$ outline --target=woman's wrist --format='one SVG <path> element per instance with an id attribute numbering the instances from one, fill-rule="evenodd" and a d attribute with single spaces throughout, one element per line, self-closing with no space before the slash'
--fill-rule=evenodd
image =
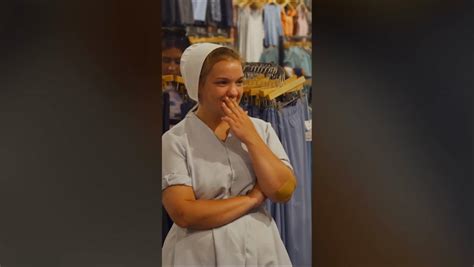
<path id="1" fill-rule="evenodd" d="M 259 203 L 258 199 L 254 197 L 250 196 L 246 195 L 248 196 L 245 196 L 249 205 L 249 210 L 251 210 L 257 207 Z"/>
<path id="2" fill-rule="evenodd" d="M 261 148 L 258 146 L 264 145 L 266 145 L 265 144 L 261 137 L 258 134 L 254 136 L 254 137 L 244 141 L 242 141 L 247 147 L 247 148 L 251 149 L 255 148 L 256 149 Z"/>

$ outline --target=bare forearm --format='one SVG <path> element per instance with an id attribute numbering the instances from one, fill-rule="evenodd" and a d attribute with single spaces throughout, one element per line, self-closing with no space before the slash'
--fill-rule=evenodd
<path id="1" fill-rule="evenodd" d="M 247 144 L 246 143 L 253 166 L 259 184 L 264 194 L 273 201 L 281 201 L 277 196 L 278 192 L 283 186 L 289 182 L 293 182 L 296 186 L 296 180 L 291 170 L 277 157 L 274 154 L 263 141 L 261 138 L 252 141 Z"/>
<path id="2" fill-rule="evenodd" d="M 187 200 L 179 216 L 181 226 L 187 228 L 202 230 L 214 228 L 227 224 L 244 215 L 256 205 L 256 201 L 248 196 L 237 196 L 229 199 L 213 200 Z"/>
<path id="3" fill-rule="evenodd" d="M 230 99 L 226 97 L 222 105 L 222 109 L 225 114 L 222 120 L 228 124 L 233 134 L 247 146 L 254 170 L 257 177 L 258 183 L 264 194 L 273 201 L 283 202 L 288 200 L 291 196 L 296 186 L 296 180 L 291 170 L 278 158 L 272 152 L 265 143 L 257 132 L 254 124 L 248 116 L 234 99 Z"/>

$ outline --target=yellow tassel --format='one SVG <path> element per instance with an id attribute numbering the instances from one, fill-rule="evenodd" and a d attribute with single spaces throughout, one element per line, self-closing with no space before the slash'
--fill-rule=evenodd
<path id="1" fill-rule="evenodd" d="M 282 186 L 280 188 L 276 193 L 276 200 L 285 202 L 289 200 L 291 197 L 293 192 L 294 192 L 296 185 L 295 181 L 292 179 L 290 179 Z"/>

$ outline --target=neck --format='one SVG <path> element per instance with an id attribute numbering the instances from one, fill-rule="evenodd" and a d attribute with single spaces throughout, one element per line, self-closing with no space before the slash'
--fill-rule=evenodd
<path id="1" fill-rule="evenodd" d="M 205 110 L 200 106 L 198 106 L 198 108 L 195 114 L 200 119 L 212 130 L 215 132 L 218 129 L 223 129 L 227 130 L 228 126 L 227 123 L 223 122 L 220 117 L 214 116 L 216 115 L 211 113 Z"/>

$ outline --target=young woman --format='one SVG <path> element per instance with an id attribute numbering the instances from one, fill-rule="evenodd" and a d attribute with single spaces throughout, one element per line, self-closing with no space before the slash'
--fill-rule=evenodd
<path id="1" fill-rule="evenodd" d="M 162 251 L 162 266 L 292 266 L 288 254 L 282 242 L 275 223 L 262 204 L 266 198 L 279 202 L 289 201 L 296 186 L 296 180 L 287 156 L 275 132 L 269 123 L 248 116 L 239 106 L 243 91 L 243 74 L 240 56 L 232 49 L 209 43 L 191 45 L 182 54 L 180 68 L 189 96 L 198 102 L 197 110 L 189 112 L 181 122 L 162 136 L 162 182 L 163 204 L 174 223 L 165 240 Z"/>

